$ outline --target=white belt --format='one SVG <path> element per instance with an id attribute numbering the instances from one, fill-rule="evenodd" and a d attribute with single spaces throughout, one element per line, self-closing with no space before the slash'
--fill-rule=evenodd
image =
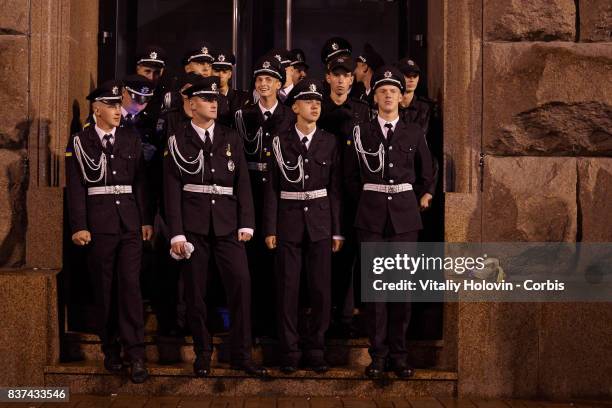
<path id="1" fill-rule="evenodd" d="M 281 191 L 280 196 L 281 199 L 292 200 L 309 200 L 328 196 L 327 195 L 327 189 L 320 189 L 318 190 L 309 191 L 303 192 L 295 192 Z"/>
<path id="2" fill-rule="evenodd" d="M 248 169 L 251 170 L 258 171 L 262 172 L 267 171 L 267 163 L 255 162 L 248 162 L 247 165 Z"/>
<path id="3" fill-rule="evenodd" d="M 183 187 L 183 191 L 198 193 L 208 194 L 223 195 L 233 195 L 233 187 L 227 187 L 212 185 L 185 184 Z"/>
<path id="4" fill-rule="evenodd" d="M 363 191 L 372 191 L 384 193 L 389 194 L 393 194 L 413 190 L 412 184 L 408 183 L 404 183 L 395 185 L 375 184 L 370 183 L 366 183 L 363 187 Z"/>
<path id="5" fill-rule="evenodd" d="M 118 194 L 128 194 L 132 193 L 132 185 L 110 185 L 112 186 L 88 187 L 88 195 L 97 195 Z"/>

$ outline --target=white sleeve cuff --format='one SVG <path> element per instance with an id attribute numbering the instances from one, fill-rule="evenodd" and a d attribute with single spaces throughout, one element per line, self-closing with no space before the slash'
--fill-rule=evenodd
<path id="1" fill-rule="evenodd" d="M 170 243 L 171 245 L 177 242 L 184 242 L 186 241 L 186 237 L 183 235 L 176 235 L 178 236 L 174 236 L 170 241 Z"/>
<path id="2" fill-rule="evenodd" d="M 335 235 L 331 238 L 334 240 L 343 240 L 341 241 L 345 240 L 345 237 L 341 235 Z"/>
<path id="3" fill-rule="evenodd" d="M 254 229 L 252 228 L 240 228 L 238 231 L 238 233 L 247 233 L 251 235 L 252 237 L 254 234 Z"/>

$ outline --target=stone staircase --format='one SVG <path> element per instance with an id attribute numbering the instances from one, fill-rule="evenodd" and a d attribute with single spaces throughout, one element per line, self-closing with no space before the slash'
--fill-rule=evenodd
<path id="1" fill-rule="evenodd" d="M 145 384 L 137 385 L 131 383 L 125 374 L 113 375 L 105 371 L 102 364 L 103 356 L 97 336 L 89 334 L 72 332 L 64 333 L 62 341 L 62 363 L 45 367 L 45 383 L 49 386 L 69 386 L 72 393 L 103 394 L 122 393 L 144 395 L 189 395 L 198 396 L 209 395 L 240 396 L 296 396 L 317 397 L 344 396 L 382 398 L 421 396 L 456 396 L 457 373 L 436 368 L 444 341 L 409 341 L 410 360 L 417 368 L 415 376 L 407 380 L 398 379 L 391 373 L 383 380 L 373 381 L 364 376 L 364 368 L 371 362 L 367 351 L 368 343 L 364 338 L 347 340 L 331 339 L 327 341 L 326 357 L 332 368 L 327 374 L 319 375 L 311 371 L 301 370 L 291 375 L 282 374 L 277 367 L 277 343 L 274 339 L 262 338 L 253 345 L 253 359 L 271 368 L 271 379 L 264 381 L 244 376 L 228 368 L 227 334 L 221 334 L 214 337 L 213 372 L 210 377 L 203 379 L 193 377 L 191 364 L 194 358 L 191 337 L 177 338 L 156 335 L 156 323 L 154 314 L 147 314 L 145 345 L 151 377 Z"/>

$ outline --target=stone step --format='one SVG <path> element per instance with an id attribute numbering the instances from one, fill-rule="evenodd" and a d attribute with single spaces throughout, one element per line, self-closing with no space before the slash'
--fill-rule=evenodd
<path id="1" fill-rule="evenodd" d="M 145 340 L 147 361 L 161 363 L 192 362 L 195 358 L 192 345 L 192 337 L 181 338 L 146 335 Z M 370 363 L 367 339 L 328 339 L 326 343 L 326 357 L 331 366 L 364 366 Z M 91 361 L 102 360 L 103 356 L 98 337 L 92 334 L 70 332 L 65 334 L 62 343 L 62 361 Z M 427 368 L 436 367 L 441 350 L 443 346 L 443 341 L 415 341 L 408 341 L 409 349 L 409 359 L 416 368 Z M 275 339 L 263 338 L 253 346 L 253 356 L 254 360 L 267 366 L 277 365 L 277 356 L 278 344 Z M 228 346 L 225 341 L 226 335 L 213 337 L 214 350 L 213 355 L 213 360 L 221 362 L 228 362 L 229 356 Z"/>
<path id="2" fill-rule="evenodd" d="M 390 374 L 384 380 L 372 381 L 364 376 L 363 367 L 335 368 L 322 375 L 318 375 L 310 371 L 301 370 L 291 375 L 286 375 L 275 369 L 271 369 L 271 379 L 264 381 L 245 376 L 223 364 L 214 364 L 212 376 L 202 379 L 193 377 L 191 365 L 186 362 L 168 367 L 149 363 L 150 379 L 143 384 L 137 385 L 131 383 L 125 374 L 113 375 L 105 371 L 100 360 L 75 363 L 64 363 L 45 367 L 45 385 L 51 387 L 69 386 L 71 393 L 104 394 L 169 395 L 202 396 L 206 395 L 227 396 L 288 396 L 319 397 L 342 396 L 378 398 L 425 396 L 456 396 L 457 376 L 455 372 L 432 370 L 417 370 L 413 378 L 401 380 Z"/>

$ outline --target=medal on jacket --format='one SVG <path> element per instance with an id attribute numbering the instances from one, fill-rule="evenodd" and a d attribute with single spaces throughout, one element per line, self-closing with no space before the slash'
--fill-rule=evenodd
<path id="1" fill-rule="evenodd" d="M 226 155 L 229 159 L 227 164 L 228 168 L 229 171 L 232 172 L 235 170 L 235 164 L 231 157 L 232 157 L 231 146 L 228 142 L 226 149 Z"/>

